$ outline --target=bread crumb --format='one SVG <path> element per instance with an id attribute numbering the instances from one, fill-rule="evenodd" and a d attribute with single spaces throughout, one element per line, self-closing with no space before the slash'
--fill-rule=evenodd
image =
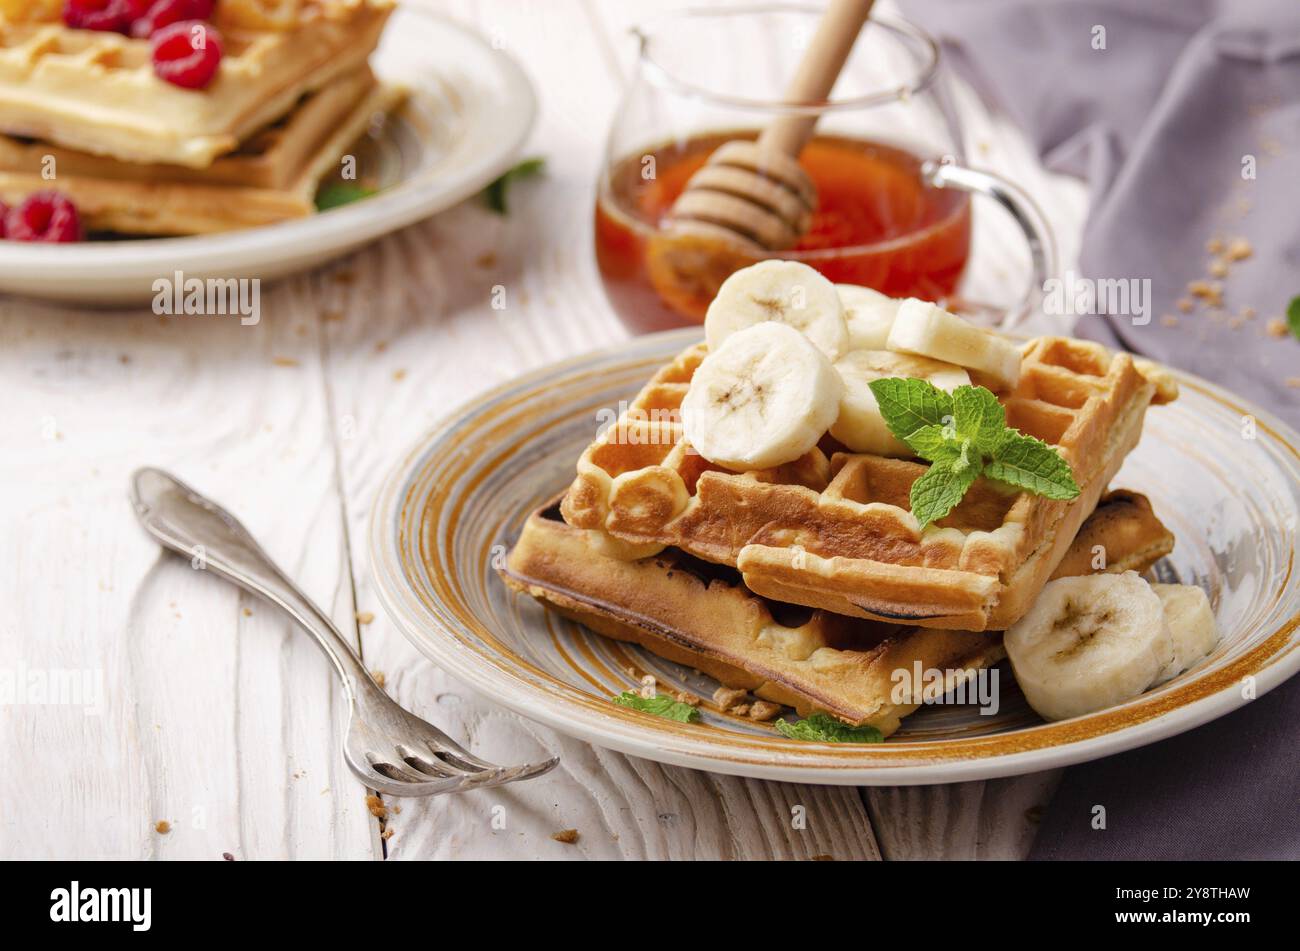
<path id="1" fill-rule="evenodd" d="M 381 834 L 381 840 L 386 841 L 392 838 L 395 830 L 391 827 L 386 827 Z"/>
<path id="2" fill-rule="evenodd" d="M 247 617 L 251 617 L 253 613 L 250 608 L 244 607 L 242 610 L 243 616 Z"/>
<path id="3" fill-rule="evenodd" d="M 1292 388 L 1300 389 L 1300 376 L 1287 377 L 1284 382 L 1287 387 Z"/>
<path id="4" fill-rule="evenodd" d="M 1227 276 L 1229 270 L 1227 262 L 1219 259 L 1211 260 L 1208 266 L 1208 272 L 1212 277 L 1219 278 L 1223 278 Z"/>
<path id="5" fill-rule="evenodd" d="M 1177 300 L 1175 305 L 1180 312 L 1187 313 L 1191 312 L 1194 306 L 1193 301 L 1185 297 Z"/>
<path id="6" fill-rule="evenodd" d="M 486 252 L 478 257 L 475 262 L 477 267 L 485 269 L 489 269 L 495 266 L 497 262 L 497 258 L 495 254 L 491 252 Z"/>
<path id="7" fill-rule="evenodd" d="M 382 688 L 386 686 L 386 677 L 383 671 L 377 670 L 372 670 L 371 675 L 378 686 Z"/>
<path id="8" fill-rule="evenodd" d="M 372 816 L 381 819 L 386 818 L 388 810 L 380 798 L 373 794 L 365 796 L 365 805 Z"/>
<path id="9" fill-rule="evenodd" d="M 276 356 L 273 360 L 274 365 L 282 367 L 296 367 L 300 365 L 298 360 L 290 357 Z"/>
<path id="10" fill-rule="evenodd" d="M 712 697 L 713 702 L 723 711 L 729 711 L 740 704 L 748 696 L 748 691 L 744 689 L 738 689 L 721 686 L 714 693 Z"/>
<path id="11" fill-rule="evenodd" d="M 393 380 L 399 382 L 404 379 L 407 373 L 406 369 L 398 369 L 393 372 L 392 376 Z"/>
<path id="12" fill-rule="evenodd" d="M 1257 312 L 1256 309 L 1250 306 L 1244 306 L 1240 312 L 1240 316 L 1244 319 L 1249 320 L 1255 317 Z"/>
<path id="13" fill-rule="evenodd" d="M 697 707 L 701 701 L 699 698 L 684 691 L 678 691 L 674 693 L 674 698 L 679 702 L 692 707 Z"/>
<path id="14" fill-rule="evenodd" d="M 1215 306 L 1222 305 L 1222 283 L 1215 281 L 1194 280 L 1187 285 L 1188 292 L 1193 296 L 1201 299 Z"/>
<path id="15" fill-rule="evenodd" d="M 1179 324 L 1178 318 L 1173 315 L 1167 314 L 1162 316 L 1161 321 L 1164 326 L 1175 327 Z"/>
<path id="16" fill-rule="evenodd" d="M 576 829 L 568 829 L 552 833 L 551 838 L 556 841 L 561 843 L 570 845 L 575 844 L 579 841 L 580 835 Z"/>
<path id="17" fill-rule="evenodd" d="M 1287 337 L 1288 329 L 1286 322 L 1280 317 L 1274 317 L 1267 322 L 1266 329 L 1267 333 L 1271 336 L 1277 338 Z"/>
<path id="18" fill-rule="evenodd" d="M 156 822 L 154 829 L 158 833 L 164 835 L 169 834 L 171 830 L 171 824 L 166 820 L 160 820 Z"/>
<path id="19" fill-rule="evenodd" d="M 1228 260 L 1233 261 L 1243 260 L 1250 257 L 1253 253 L 1253 247 L 1247 239 L 1238 237 L 1232 240 L 1228 245 L 1225 253 Z"/>
<path id="20" fill-rule="evenodd" d="M 750 718 L 762 722 L 769 721 L 778 715 L 782 709 L 780 705 L 772 702 L 759 700 L 751 705 L 749 713 Z"/>
<path id="21" fill-rule="evenodd" d="M 355 613 L 356 620 L 363 625 L 367 625 L 373 622 L 375 618 L 374 612 L 364 611 L 360 611 Z"/>
<path id="22" fill-rule="evenodd" d="M 1211 238 L 1206 244 L 1206 250 L 1208 254 L 1215 255 L 1219 254 L 1223 251 L 1224 247 L 1222 240 L 1218 238 Z"/>

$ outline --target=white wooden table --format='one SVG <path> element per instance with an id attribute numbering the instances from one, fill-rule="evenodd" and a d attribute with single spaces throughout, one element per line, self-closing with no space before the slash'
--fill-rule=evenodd
<path id="1" fill-rule="evenodd" d="M 591 255 L 590 211 L 605 129 L 632 63 L 626 28 L 647 8 L 634 2 L 469 0 L 438 5 L 492 37 L 523 64 L 539 88 L 542 114 L 529 152 L 547 157 L 546 178 L 514 188 L 509 218 L 494 216 L 473 201 L 391 237 L 337 265 L 262 290 L 262 322 L 250 327 L 228 318 L 159 318 L 147 312 L 92 312 L 11 300 L 0 304 L 0 671 L 41 684 L 68 671 L 103 687 L 98 709 L 25 697 L 0 709 L 0 857 L 233 858 L 861 858 L 1022 856 L 1033 836 L 1033 810 L 1049 797 L 1056 774 L 954 786 L 865 790 L 787 785 L 704 774 L 595 749 L 505 712 L 431 666 L 398 634 L 376 601 L 365 542 L 371 498 L 401 451 L 448 410 L 515 373 L 625 337 L 603 298 Z M 138 528 L 126 501 L 127 475 L 142 463 L 166 467 L 238 513 L 273 555 L 358 643 L 368 667 L 383 673 L 392 696 L 488 757 L 505 763 L 551 751 L 562 765 L 540 781 L 459 796 L 395 803 L 385 822 L 374 817 L 339 755 L 341 698 L 316 647 L 273 609 L 161 552 Z M 1044 172 L 1021 138 L 961 89 L 971 162 L 1012 176 L 1038 200 L 1055 226 L 1066 263 L 1073 261 L 1087 199 L 1080 183 Z M 973 289 L 996 297 L 1027 260 L 1010 225 L 992 212 L 978 215 Z M 490 307 L 491 288 L 507 288 L 507 309 Z M 791 827 L 795 805 L 806 807 L 806 829 Z M 550 838 L 566 828 L 579 830 L 575 845 Z"/>

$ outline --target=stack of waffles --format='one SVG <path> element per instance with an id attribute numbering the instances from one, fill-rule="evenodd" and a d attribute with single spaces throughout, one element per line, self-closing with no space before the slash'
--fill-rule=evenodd
<path id="1" fill-rule="evenodd" d="M 15 205 L 34 192 L 56 187 L 77 205 L 88 230 L 155 235 L 210 233 L 275 222 L 311 214 L 318 185 L 372 122 L 397 104 L 401 93 L 378 83 L 367 62 L 392 11 L 392 0 L 218 0 L 215 17 L 224 52 L 215 79 L 203 89 L 186 89 L 159 79 L 152 68 L 150 42 L 117 33 L 70 28 L 51 15 L 0 16 L 0 199 Z"/>
<path id="2" fill-rule="evenodd" d="M 1173 548 L 1173 539 L 1142 496 L 1107 488 L 1139 436 L 1147 406 L 1176 398 L 1176 384 L 1161 371 L 1086 341 L 1051 337 L 1024 344 L 1018 383 L 999 397 L 1009 425 L 1049 443 L 1069 463 L 1080 492 L 1064 501 L 977 482 L 949 515 L 922 529 L 909 509 L 909 491 L 928 466 L 922 461 L 847 451 L 828 435 L 803 457 L 776 468 L 738 473 L 710 463 L 685 438 L 679 410 L 708 347 L 693 345 L 657 373 L 617 420 L 580 455 L 575 479 L 558 505 L 530 517 L 502 572 L 508 583 L 604 635 L 633 642 L 769 701 L 892 733 L 916 707 L 1004 657 L 1000 632 L 1022 616 L 1052 578 L 1102 571 L 1144 570 Z M 944 673 L 941 682 L 928 679 L 920 693 L 895 690 L 894 671 L 919 668 Z"/>

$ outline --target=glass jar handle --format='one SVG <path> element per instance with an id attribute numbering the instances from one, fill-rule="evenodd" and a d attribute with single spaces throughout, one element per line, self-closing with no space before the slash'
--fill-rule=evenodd
<path id="1" fill-rule="evenodd" d="M 1056 274 L 1057 265 L 1056 252 L 1051 230 L 1042 212 L 1026 192 L 1000 176 L 971 169 L 948 160 L 929 160 L 922 164 L 921 175 L 932 186 L 938 188 L 956 188 L 991 198 L 1009 213 L 1022 230 L 1030 251 L 1032 272 L 1030 285 L 1020 303 L 1007 311 L 999 322 L 1001 329 L 1010 329 L 1039 307 L 1047 280 Z"/>

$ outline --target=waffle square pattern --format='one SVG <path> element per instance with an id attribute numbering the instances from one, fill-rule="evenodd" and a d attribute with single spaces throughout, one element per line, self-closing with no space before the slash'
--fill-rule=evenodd
<path id="1" fill-rule="evenodd" d="M 1071 500 L 1054 500 L 979 480 L 950 514 L 922 530 L 908 503 L 911 484 L 927 470 L 926 462 L 845 451 L 829 434 L 799 459 L 776 468 L 736 473 L 708 462 L 685 439 L 679 411 L 693 376 L 708 351 L 704 343 L 690 348 L 659 370 L 620 416 L 583 453 L 561 509 L 566 522 L 576 527 L 596 531 L 632 553 L 670 545 L 703 560 L 737 568 L 747 588 L 759 596 L 855 617 L 935 628 L 977 631 L 1005 629 L 1021 617 L 1056 568 L 1139 436 L 1147 406 L 1175 398 L 1177 385 L 1162 371 L 1088 341 L 1044 336 L 1024 343 L 1018 383 L 1000 397 L 1008 425 L 1051 444 L 1069 464 L 1081 493 Z"/>

